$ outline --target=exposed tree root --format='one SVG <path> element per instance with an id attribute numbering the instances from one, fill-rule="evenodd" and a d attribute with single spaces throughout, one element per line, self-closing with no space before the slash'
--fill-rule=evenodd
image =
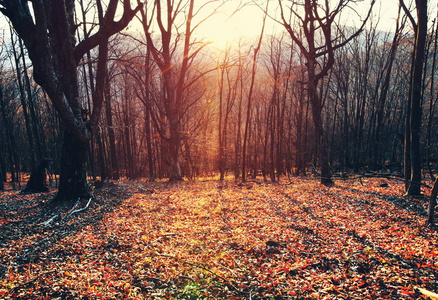
<path id="1" fill-rule="evenodd" d="M 60 214 L 56 214 L 46 221 L 40 224 L 41 225 L 47 226 L 51 224 L 54 221 L 58 219 L 63 220 L 64 220 L 76 213 L 81 212 L 87 209 L 89 206 L 91 202 L 94 197 L 92 195 L 88 200 L 87 204 L 83 207 L 81 208 L 77 208 L 78 204 L 79 205 L 81 198 L 78 198 L 78 199 L 71 209 L 69 210 L 67 214 L 62 217 L 61 216 Z"/>

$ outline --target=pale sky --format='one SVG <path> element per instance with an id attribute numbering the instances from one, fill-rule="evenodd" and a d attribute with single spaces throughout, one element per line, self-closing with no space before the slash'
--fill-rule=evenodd
<path id="1" fill-rule="evenodd" d="M 254 5 L 248 4 L 236 12 L 237 8 L 241 2 L 246 2 L 251 3 L 251 0 L 227 0 L 224 6 L 220 8 L 218 13 L 210 17 L 205 23 L 200 26 L 194 34 L 197 37 L 201 37 L 207 40 L 214 41 L 217 47 L 224 47 L 224 43 L 235 41 L 240 37 L 255 37 L 259 36 L 261 30 L 263 15 L 262 10 Z M 395 29 L 395 19 L 397 15 L 398 3 L 399 0 L 377 0 L 373 12 L 373 19 L 375 23 L 380 17 L 378 28 L 384 31 L 391 31 Z M 275 22 L 268 19 L 265 32 L 270 33 L 283 30 L 283 28 Z M 365 16 L 367 8 L 369 7 L 371 0 L 363 0 L 353 7 Z M 0 30 L 5 29 L 6 38 L 9 34 L 8 29 L 4 16 L 0 14 Z M 429 9 L 433 12 L 429 19 L 436 17 L 437 4 L 433 4 L 434 0 L 429 0 Z M 346 21 L 348 25 L 358 24 L 360 20 L 356 15 L 350 14 L 351 19 Z M 270 0 L 270 11 L 274 11 L 278 6 L 277 0 Z M 206 7 L 204 13 L 209 14 L 215 7 Z M 198 5 L 204 3 L 205 0 L 195 0 Z M 256 0 L 261 3 L 266 3 L 266 1 Z M 410 0 L 405 0 L 407 4 Z"/>
<path id="2" fill-rule="evenodd" d="M 205 36 L 209 39 L 223 45 L 227 41 L 232 41 L 238 39 L 238 37 L 254 37 L 259 35 L 261 30 L 263 15 L 262 10 L 254 5 L 249 5 L 244 7 L 240 10 L 233 14 L 240 1 L 235 1 L 231 0 L 220 9 L 220 13 L 213 16 L 202 25 L 197 31 L 197 35 Z M 374 23 L 378 20 L 380 14 L 379 29 L 386 31 L 390 31 L 395 29 L 395 19 L 397 15 L 398 4 L 398 0 L 377 0 L 373 12 Z M 280 25 L 271 20 L 267 20 L 266 33 L 284 30 Z M 370 4 L 371 0 L 364 0 L 354 7 L 365 17 L 366 12 Z M 351 19 L 346 21 L 348 25 L 354 25 L 354 21 L 358 26 L 360 19 L 354 14 L 350 14 Z M 278 6 L 277 1 L 270 2 L 270 10 L 275 10 Z"/>

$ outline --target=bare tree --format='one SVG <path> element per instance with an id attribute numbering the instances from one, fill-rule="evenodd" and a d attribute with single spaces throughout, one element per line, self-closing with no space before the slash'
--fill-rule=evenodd
<path id="1" fill-rule="evenodd" d="M 238 88 L 239 80 L 243 79 L 232 75 L 233 71 L 236 71 L 236 66 L 239 59 L 233 59 L 232 54 L 231 47 L 228 46 L 220 56 L 218 62 L 217 77 L 217 96 L 219 101 L 218 124 L 218 145 L 219 151 L 218 160 L 218 164 L 220 175 L 220 180 L 224 181 L 227 164 L 227 160 L 229 151 L 228 146 L 228 135 L 230 119 L 233 108 L 235 104 Z M 235 72 L 234 72 L 235 75 L 239 72 Z"/>
<path id="2" fill-rule="evenodd" d="M 182 180 L 182 175 L 180 163 L 181 148 L 184 137 L 182 130 L 182 120 L 189 107 L 195 105 L 187 98 L 188 88 L 196 82 L 203 74 L 189 80 L 189 70 L 195 58 L 206 44 L 193 41 L 193 35 L 194 31 L 206 18 L 195 24 L 193 20 L 205 6 L 215 1 L 208 1 L 195 10 L 195 0 L 164 1 L 154 0 L 154 13 L 150 17 L 144 9 L 141 15 L 147 44 L 154 60 L 162 74 L 163 89 L 162 98 L 163 111 L 168 123 L 168 132 L 159 131 L 162 138 L 167 142 L 169 150 L 168 155 L 169 172 L 168 176 L 170 181 L 177 180 Z M 153 38 L 152 28 L 154 18 L 160 33 L 159 41 Z M 182 53 L 177 51 L 182 48 Z M 202 73 L 210 72 L 208 70 Z M 181 39 L 182 43 L 180 48 Z"/>
<path id="3" fill-rule="evenodd" d="M 342 12 L 347 9 L 357 1 L 352 0 L 340 1 L 332 8 L 329 1 L 320 2 L 315 0 L 293 1 L 288 5 L 279 0 L 279 4 L 281 16 L 280 22 L 285 28 L 294 42 L 299 48 L 301 53 L 306 59 L 306 65 L 307 76 L 306 81 L 308 97 L 311 104 L 313 121 L 319 144 L 319 161 L 321 169 L 321 183 L 330 186 L 332 182 L 328 158 L 327 139 L 324 129 L 322 115 L 323 103 L 321 97 L 318 92 L 320 81 L 327 76 L 335 61 L 334 52 L 338 49 L 344 46 L 353 39 L 358 36 L 363 29 L 370 15 L 375 1 L 373 0 L 367 13 L 360 27 L 348 36 L 337 23 L 337 19 Z M 292 24 L 292 20 L 296 20 L 298 24 Z"/>
<path id="4" fill-rule="evenodd" d="M 375 163 L 377 163 L 382 160 L 379 157 L 379 153 L 381 146 L 381 142 L 383 137 L 382 132 L 384 125 L 384 111 L 385 105 L 387 101 L 388 91 L 390 87 L 390 81 L 397 50 L 401 39 L 401 34 L 400 34 L 404 27 L 405 23 L 404 21 L 400 21 L 400 6 L 396 23 L 396 28 L 391 45 L 386 63 L 385 64 L 385 71 L 386 73 L 383 78 L 381 88 L 380 95 L 378 96 L 376 123 L 374 136 L 373 149 L 373 155 Z"/>
<path id="5" fill-rule="evenodd" d="M 245 182 L 246 180 L 246 173 L 247 155 L 246 151 L 250 133 L 250 128 L 251 120 L 253 95 L 257 66 L 257 57 L 259 53 L 261 46 L 265 28 L 266 17 L 266 13 L 263 18 L 263 22 L 262 24 L 260 36 L 257 44 L 254 49 L 254 53 L 253 55 L 252 62 L 251 81 L 247 97 L 248 101 L 247 105 L 246 116 L 243 139 L 242 154 L 242 181 Z"/>
<path id="6" fill-rule="evenodd" d="M 432 170 L 431 161 L 431 152 L 432 144 L 431 146 L 433 122 L 435 114 L 436 106 L 437 106 L 438 98 L 434 92 L 435 82 L 435 76 L 432 75 L 438 70 L 437 66 L 438 42 L 438 22 L 437 24 L 438 19 L 435 19 L 434 22 L 435 27 L 434 28 L 433 46 L 433 50 L 431 52 L 432 60 L 430 85 L 430 97 L 429 108 L 427 124 L 426 139 L 426 162 L 429 172 L 431 179 L 435 182 L 435 177 Z"/>
<path id="7" fill-rule="evenodd" d="M 106 45 L 109 37 L 125 28 L 143 4 L 139 3 L 136 8 L 132 9 L 130 1 L 123 1 L 123 13 L 121 17 L 116 14 L 119 10 L 119 0 L 113 0 L 107 1 L 106 8 L 100 0 L 94 2 L 100 22 L 92 35 L 77 42 L 75 33 L 79 25 L 75 19 L 75 0 L 45 0 L 37 1 L 19 0 L 0 0 L 0 11 L 9 19 L 18 35 L 22 39 L 32 61 L 35 81 L 43 87 L 59 114 L 65 127 L 60 185 L 57 197 L 59 201 L 68 200 L 88 195 L 85 163 L 87 154 L 88 142 L 91 138 L 91 134 L 98 121 L 103 102 L 103 83 L 96 83 L 95 96 L 93 100 L 93 110 L 88 117 L 84 112 L 80 97 L 77 71 L 77 67 L 85 53 L 99 45 L 99 64 L 101 68 L 97 73 L 96 77 L 103 78 L 99 73 L 106 74 Z"/>
<path id="8" fill-rule="evenodd" d="M 427 0 L 415 0 L 417 15 L 416 21 L 406 6 L 403 0 L 400 0 L 400 3 L 411 22 L 415 33 L 415 40 L 412 59 L 410 86 L 408 106 L 408 112 L 406 124 L 406 134 L 405 139 L 406 143 L 405 156 L 405 176 L 408 183 L 406 194 L 413 196 L 421 194 L 421 185 L 422 177 L 421 175 L 422 161 L 420 140 L 421 134 L 422 110 L 423 88 L 423 74 L 425 58 L 425 50 L 427 34 Z"/>

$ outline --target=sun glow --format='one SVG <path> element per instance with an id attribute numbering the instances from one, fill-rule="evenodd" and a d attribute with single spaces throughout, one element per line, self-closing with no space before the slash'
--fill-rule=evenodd
<path id="1" fill-rule="evenodd" d="M 263 15 L 262 11 L 256 7 L 245 7 L 237 11 L 232 7 L 224 7 L 221 11 L 209 17 L 199 28 L 198 34 L 200 34 L 207 42 L 211 42 L 213 47 L 222 50 L 233 45 L 234 43 L 238 43 L 238 39 L 248 39 L 253 38 L 259 35 L 261 30 Z"/>
<path id="2" fill-rule="evenodd" d="M 234 25 L 232 19 L 225 14 L 221 13 L 212 16 L 206 23 L 204 27 L 205 32 L 201 33 L 206 36 L 207 43 L 208 42 L 212 43 L 213 47 L 221 49 L 225 49 L 231 42 L 238 38 L 238 34 L 239 28 L 235 23 Z"/>
<path id="3" fill-rule="evenodd" d="M 260 36 L 264 15 L 263 11 L 266 7 L 260 7 L 254 4 L 256 2 L 260 5 L 265 5 L 265 1 L 245 2 L 250 4 L 239 7 L 242 1 L 226 1 L 223 6 L 217 8 L 217 12 L 207 17 L 205 15 L 197 20 L 206 18 L 202 24 L 196 29 L 196 35 L 205 41 L 211 43 L 213 48 L 220 50 L 224 50 L 228 47 L 235 47 L 240 39 L 251 40 Z M 395 26 L 395 21 L 397 10 L 393 8 L 397 6 L 397 0 L 380 0 L 374 8 L 373 13 L 372 22 L 375 27 L 377 23 L 380 30 L 394 30 Z M 352 6 L 353 10 L 346 9 L 344 13 L 341 21 L 350 26 L 359 26 L 362 20 L 365 16 L 369 8 L 371 0 L 356 2 Z M 269 35 L 286 30 L 278 23 L 272 19 L 279 18 L 278 4 L 274 2 L 268 7 L 269 17 L 266 18 L 265 35 Z M 211 10 L 205 13 L 211 13 Z"/>

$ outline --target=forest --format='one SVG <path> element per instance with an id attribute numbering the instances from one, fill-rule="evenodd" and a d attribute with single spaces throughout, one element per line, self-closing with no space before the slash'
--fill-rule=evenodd
<path id="1" fill-rule="evenodd" d="M 399 9 L 398 18 L 393 20 L 393 32 L 382 32 L 376 28 L 380 20 L 364 17 L 363 27 L 358 29 L 337 23 L 336 17 L 342 13 L 353 13 L 346 3 L 333 8 L 330 17 L 322 18 L 323 25 L 316 27 L 317 17 L 301 19 L 301 26 L 314 27 L 314 31 L 295 30 L 286 10 L 301 9 L 298 1 L 293 8 L 284 6 L 279 22 L 284 29 L 273 34 L 261 31 L 259 37 L 238 39 L 220 48 L 196 37 L 197 27 L 208 17 L 221 7 L 221 1 L 212 1 L 204 8 L 185 1 L 171 2 L 165 7 L 149 2 L 131 21 L 142 25 L 113 36 L 106 43 L 105 65 L 99 69 L 103 54 L 101 46 L 85 50 L 77 60 L 78 117 L 92 128 L 86 147 L 86 173 L 94 180 L 150 178 L 192 179 L 209 174 L 220 174 L 220 179 L 230 175 L 239 180 L 259 176 L 272 181 L 282 176 L 297 176 L 315 173 L 325 176 L 364 172 L 383 172 L 410 177 L 409 133 L 412 114 L 420 120 L 417 140 L 420 165 L 426 176 L 435 177 L 437 158 L 436 90 L 437 50 L 436 17 L 425 24 L 419 108 L 412 105 L 413 67 L 415 51 L 417 21 L 415 8 Z M 17 189 L 23 185 L 22 173 L 30 172 L 37 162 L 45 158 L 54 160 L 49 169 L 50 177 L 56 183 L 64 167 L 61 162 L 62 147 L 67 119 L 52 102 L 48 91 L 34 81 L 32 70 L 33 66 L 21 36 L 11 27 L 3 32 L 4 43 L 1 52 L 1 137 L 2 146 L 0 160 L 3 181 L 9 180 Z M 99 33 L 96 13 L 97 7 L 93 2 L 78 1 L 73 22 L 78 26 L 72 37 L 81 41 L 76 49 Z M 170 13 L 175 17 L 163 25 L 166 13 Z M 324 36 L 324 30 L 335 26 L 329 37 Z M 308 61 L 310 56 L 315 57 L 311 73 Z M 330 167 L 330 171 L 322 174 L 323 166 Z M 305 34 L 307 40 L 302 42 L 297 38 Z M 316 77 L 309 82 L 309 73 Z M 204 13 L 211 5 L 214 10 Z"/>
<path id="2" fill-rule="evenodd" d="M 378 15 L 383 0 L 295 1 L 170 0 L 133 1 L 105 0 L 0 0 L 2 31 L 0 54 L 0 250 L 0 299 L 73 299 L 167 299 L 352 299 L 437 298 L 437 235 L 434 219 L 438 182 L 438 81 L 438 29 L 436 4 L 426 0 L 395 0 L 390 21 Z M 222 42 L 209 35 L 209 21 L 223 15 L 245 22 L 254 8 L 259 12 L 258 27 L 245 36 L 233 36 Z"/>

